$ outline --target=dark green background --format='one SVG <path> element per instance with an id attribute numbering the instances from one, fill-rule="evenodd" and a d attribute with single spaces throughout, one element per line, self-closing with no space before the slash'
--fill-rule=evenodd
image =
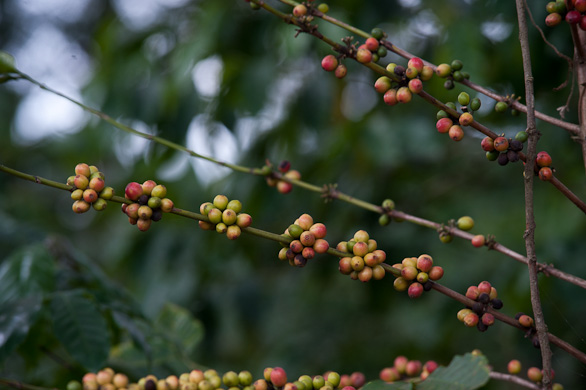
<path id="1" fill-rule="evenodd" d="M 392 197 L 399 210 L 441 223 L 468 214 L 476 220 L 475 234 L 494 234 L 499 242 L 523 254 L 524 211 L 522 165 L 488 163 L 479 145 L 481 137 L 467 130 L 465 139 L 457 144 L 435 130 L 435 109 L 416 97 L 407 105 L 386 107 L 378 95 L 375 107 L 348 120 L 340 106 L 345 93 L 361 101 L 376 78 L 370 71 L 348 60 L 349 75 L 342 82 L 319 68 L 320 59 L 332 50 L 311 36 L 294 36 L 296 29 L 264 11 L 253 12 L 243 0 L 190 1 L 180 7 L 161 7 L 155 22 L 138 31 L 125 25 L 110 2 L 94 2 L 74 20 L 59 17 L 60 12 L 26 16 L 10 1 L 0 1 L 0 50 L 18 47 L 40 22 L 52 24 L 83 50 L 91 61 L 91 75 L 83 86 L 83 100 L 123 122 L 142 121 L 166 139 L 185 145 L 187 128 L 194 117 L 207 112 L 209 135 L 219 150 L 231 140 L 212 138 L 220 123 L 232 133 L 244 117 L 256 118 L 258 134 L 249 149 L 239 151 L 238 163 L 253 167 L 286 159 L 312 184 L 336 183 L 341 191 L 375 204 Z M 461 305 L 435 292 L 414 300 L 393 290 L 390 279 L 364 284 L 339 274 L 335 257 L 320 256 L 299 270 L 277 260 L 278 244 L 246 235 L 234 243 L 219 235 L 199 230 L 195 221 L 169 215 L 145 233 L 129 225 L 114 203 L 103 213 L 73 214 L 68 193 L 1 174 L 0 179 L 0 252 L 3 260 L 29 245 L 52 243 L 68 253 L 55 259 L 55 281 L 48 277 L 41 296 L 46 304 L 53 292 L 80 287 L 94 296 L 111 329 L 112 348 L 106 364 L 125 371 L 135 378 L 151 372 L 162 375 L 187 371 L 195 364 L 223 371 L 249 369 L 258 377 L 266 366 L 284 366 L 292 377 L 334 370 L 344 373 L 362 371 L 372 379 L 398 355 L 448 364 L 452 356 L 480 348 L 497 371 L 505 371 L 509 359 L 520 358 L 525 367 L 541 365 L 539 354 L 521 332 L 498 322 L 484 334 L 464 327 L 455 317 Z M 531 312 L 526 267 L 500 254 L 473 247 L 461 239 L 442 245 L 435 231 L 407 223 L 379 227 L 376 215 L 342 202 L 324 203 L 318 195 L 296 187 L 289 195 L 280 194 L 258 177 L 234 172 L 208 185 L 190 168 L 171 181 L 158 177 L 180 154 L 157 144 L 147 145 L 133 162 L 125 164 L 116 155 L 113 144 L 126 148 L 130 138 L 106 123 L 93 118 L 77 132 L 29 143 L 16 142 L 15 113 L 25 95 L 34 90 L 22 80 L 0 86 L 0 164 L 64 183 L 78 161 L 97 165 L 120 195 L 127 182 L 151 179 L 164 183 L 177 207 L 195 211 L 219 192 L 240 200 L 258 228 L 279 233 L 304 212 L 327 225 L 330 244 L 350 238 L 357 229 L 366 229 L 386 252 L 390 263 L 427 252 L 447 271 L 442 283 L 459 292 L 483 280 L 490 280 L 504 300 L 504 313 Z M 365 30 L 382 25 L 392 42 L 435 64 L 461 58 L 473 81 L 503 94 L 525 95 L 515 9 L 513 1 L 423 1 L 410 8 L 393 1 L 332 1 L 331 15 Z M 537 181 L 535 187 L 537 259 L 586 278 L 586 217 L 550 185 Z M 46 305 L 35 326 L 0 363 L 0 376 L 48 386 L 62 386 L 68 379 L 79 378 L 85 370 L 60 343 Z M 145 319 L 146 334 L 167 302 L 182 306 L 200 322 L 204 338 L 186 355 L 173 350 L 148 366 L 143 349 L 132 350 L 129 335 L 112 322 L 111 309 L 122 302 Z M 585 351 L 584 291 L 576 286 L 541 276 L 544 315 L 551 332 Z M 545 45 L 534 27 L 529 27 L 538 109 L 554 117 L 569 95 L 569 88 L 552 91 L 567 78 L 567 64 Z M 551 152 L 558 177 L 581 197 L 586 198 L 583 164 L 579 147 L 565 131 L 540 121 L 539 149 Z M 220 93 L 212 100 L 198 95 L 190 76 L 194 64 L 215 55 L 224 65 Z M 553 363 L 558 380 L 572 390 L 584 385 L 585 367 L 554 346 Z M 496 132 L 511 136 L 525 128 L 525 117 L 493 113 L 490 99 L 476 118 Z M 530 2 L 535 19 L 559 50 L 571 56 L 572 46 L 568 25 L 544 28 L 545 2 Z M 33 58 L 56 75 L 74 70 L 76 54 L 49 49 Z M 481 33 L 483 22 L 498 21 L 512 29 L 504 40 L 496 42 Z M 437 78 L 425 84 L 425 89 L 443 101 L 455 100 L 462 87 L 447 92 Z M 84 268 L 67 266 L 81 260 L 102 270 L 105 284 L 84 280 Z M 174 44 L 158 57 L 147 46 L 161 36 Z M 348 34 L 344 30 L 321 23 L 320 30 L 337 41 Z M 420 34 L 430 16 L 435 22 L 437 36 Z M 574 92 L 567 120 L 577 121 L 576 96 Z M 281 111 L 282 119 L 266 126 L 260 121 Z M 4 306 L 27 295 L 1 298 Z M 380 61 L 406 63 L 394 55 Z M 48 73 L 30 74 L 45 83 Z M 65 360 L 70 368 L 51 358 L 53 353 Z M 68 90 L 66 85 L 50 84 L 58 90 Z M 506 388 L 500 382 L 486 388 Z"/>

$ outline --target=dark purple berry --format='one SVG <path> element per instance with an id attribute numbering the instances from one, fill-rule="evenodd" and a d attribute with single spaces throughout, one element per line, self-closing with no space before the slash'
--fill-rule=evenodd
<path id="1" fill-rule="evenodd" d="M 479 321 L 477 325 L 477 329 L 481 332 L 485 332 L 488 328 L 488 325 L 485 324 L 481 321 Z"/>
<path id="2" fill-rule="evenodd" d="M 397 65 L 394 69 L 394 73 L 398 76 L 402 76 L 404 75 L 406 70 L 405 69 L 403 66 L 399 65 Z"/>
<path id="3" fill-rule="evenodd" d="M 514 151 L 521 151 L 523 148 L 523 143 L 520 141 L 516 139 L 509 141 L 509 148 Z"/>
<path id="4" fill-rule="evenodd" d="M 288 172 L 291 166 L 291 163 L 288 161 L 286 160 L 282 160 L 284 161 L 281 161 L 278 168 L 280 172 L 284 173 Z"/>
<path id="5" fill-rule="evenodd" d="M 423 287 L 424 291 L 430 291 L 432 288 L 433 283 L 432 282 L 428 280 L 427 282 L 423 284 Z"/>
<path id="6" fill-rule="evenodd" d="M 508 150 L 506 154 L 509 162 L 516 162 L 519 160 L 519 156 L 517 151 L 512 150 Z"/>
<path id="7" fill-rule="evenodd" d="M 295 266 L 300 267 L 304 267 L 306 264 L 307 263 L 307 259 L 302 256 L 301 254 L 297 254 L 294 258 L 294 262 Z"/>
<path id="8" fill-rule="evenodd" d="M 148 379 L 145 384 L 145 390 L 155 390 L 157 389 L 157 385 L 156 384 L 152 379 Z"/>
<path id="9" fill-rule="evenodd" d="M 500 153 L 497 159 L 498 164 L 502 166 L 504 166 L 508 164 L 509 160 L 507 156 L 507 153 Z"/>
<path id="10" fill-rule="evenodd" d="M 523 312 L 519 312 L 517 313 L 516 314 L 514 318 L 517 320 L 523 315 L 525 314 Z"/>
<path id="11" fill-rule="evenodd" d="M 491 302 L 492 307 L 497 310 L 501 309 L 503 307 L 503 303 L 501 299 L 495 298 L 496 299 L 492 299 Z"/>
<path id="12" fill-rule="evenodd" d="M 476 302 L 472 305 L 472 309 L 475 313 L 479 314 L 483 313 L 484 309 L 484 304 L 483 304 L 480 302 Z"/>
<path id="13" fill-rule="evenodd" d="M 155 222 L 156 222 L 162 219 L 163 212 L 159 207 L 158 209 L 154 209 L 152 213 L 151 219 Z"/>
<path id="14" fill-rule="evenodd" d="M 148 195 L 142 194 L 138 199 L 138 203 L 141 205 L 146 205 L 148 203 L 149 197 Z"/>
<path id="15" fill-rule="evenodd" d="M 478 298 L 478 300 L 479 302 L 484 304 L 488 303 L 490 299 L 489 294 L 485 293 L 481 293 Z"/>

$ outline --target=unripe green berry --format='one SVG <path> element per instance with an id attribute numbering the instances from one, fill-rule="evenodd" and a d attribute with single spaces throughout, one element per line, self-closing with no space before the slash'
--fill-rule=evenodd
<path id="1" fill-rule="evenodd" d="M 222 211 L 215 207 L 210 210 L 209 211 L 207 215 L 208 218 L 210 223 L 215 224 L 222 222 Z"/>
<path id="2" fill-rule="evenodd" d="M 495 104 L 495 111 L 501 113 L 501 112 L 505 112 L 508 108 L 508 104 L 506 102 L 500 101 Z"/>
<path id="3" fill-rule="evenodd" d="M 364 242 L 360 242 L 360 241 L 356 243 L 353 248 L 353 254 L 356 256 L 364 257 L 368 252 L 368 244 Z"/>
<path id="4" fill-rule="evenodd" d="M 527 141 L 528 137 L 528 135 L 526 131 L 519 131 L 515 136 L 515 140 L 519 141 L 523 143 Z"/>
<path id="5" fill-rule="evenodd" d="M 236 212 L 233 212 L 235 211 L 228 208 L 223 211 L 222 216 L 222 222 L 226 224 L 227 225 L 233 225 L 236 223 L 237 217 Z"/>
<path id="6" fill-rule="evenodd" d="M 138 217 L 142 219 L 150 219 L 152 215 L 152 210 L 149 206 L 145 205 L 143 205 L 139 207 L 138 212 Z"/>
<path id="7" fill-rule="evenodd" d="M 77 189 L 71 192 L 71 199 L 77 201 L 77 200 L 81 200 L 83 197 L 84 190 L 78 189 Z"/>
<path id="8" fill-rule="evenodd" d="M 292 238 L 296 239 L 300 237 L 301 233 L 305 232 L 303 231 L 305 230 L 298 225 L 296 224 L 291 224 L 288 228 L 288 233 Z"/>
<path id="9" fill-rule="evenodd" d="M 472 99 L 469 105 L 469 108 L 474 111 L 476 111 L 480 109 L 481 105 L 481 100 L 478 98 L 476 97 Z"/>
<path id="10" fill-rule="evenodd" d="M 216 195 L 216 196 L 213 201 L 213 205 L 222 211 L 225 210 L 229 202 L 228 198 L 224 195 Z"/>
<path id="11" fill-rule="evenodd" d="M 391 218 L 386 214 L 382 214 L 379 218 L 379 220 L 378 221 L 381 226 L 385 226 L 389 224 L 391 222 Z"/>
<path id="12" fill-rule="evenodd" d="M 465 92 L 461 92 L 458 96 L 458 102 L 463 106 L 467 106 L 470 102 L 470 98 L 469 94 Z"/>
<path id="13" fill-rule="evenodd" d="M 444 64 L 439 64 L 436 69 L 436 73 L 439 77 L 444 78 L 445 78 L 451 74 L 452 70 L 451 66 L 448 64 Z"/>
<path id="14" fill-rule="evenodd" d="M 329 7 L 328 4 L 324 3 L 322 3 L 317 6 L 319 7 L 317 7 L 319 11 L 325 14 L 329 11 Z"/>
<path id="15" fill-rule="evenodd" d="M 396 290 L 400 292 L 405 291 L 408 289 L 410 282 L 405 279 L 402 277 L 398 277 L 394 280 L 393 285 L 395 289 Z"/>
<path id="16" fill-rule="evenodd" d="M 471 217 L 467 216 L 463 216 L 458 219 L 456 224 L 459 229 L 466 231 L 471 230 L 474 226 L 474 221 Z"/>
<path id="17" fill-rule="evenodd" d="M 384 31 L 380 28 L 376 27 L 371 30 L 371 36 L 376 39 L 379 40 L 383 38 L 384 36 Z"/>
<path id="18" fill-rule="evenodd" d="M 158 184 L 155 181 L 151 180 L 146 180 L 142 185 L 143 194 L 146 195 L 150 196 L 152 192 L 153 188 Z"/>
<path id="19" fill-rule="evenodd" d="M 460 82 L 464 80 L 465 79 L 465 75 L 460 71 L 454 71 L 452 75 L 453 79 L 456 81 Z"/>
<path id="20" fill-rule="evenodd" d="M 114 195 L 114 189 L 111 187 L 106 187 L 99 193 L 99 197 L 104 199 L 107 200 L 111 200 Z"/>
<path id="21" fill-rule="evenodd" d="M 240 213 L 240 212 L 242 209 L 242 204 L 239 200 L 233 199 L 235 200 L 230 200 L 225 208 L 233 210 L 236 213 Z"/>
<path id="22" fill-rule="evenodd" d="M 358 230 L 354 235 L 354 237 L 353 237 L 356 242 L 362 242 L 367 243 L 370 238 L 369 233 L 364 230 Z"/>
<path id="23" fill-rule="evenodd" d="M 163 198 L 166 196 L 167 192 L 167 190 L 165 186 L 160 184 L 154 187 L 151 192 L 151 196 L 160 197 L 158 198 Z"/>
<path id="24" fill-rule="evenodd" d="M 79 174 L 75 176 L 74 183 L 75 187 L 83 190 L 87 188 L 89 184 L 89 180 L 87 176 L 80 174 Z"/>
<path id="25" fill-rule="evenodd" d="M 103 211 L 107 206 L 107 202 L 105 199 L 101 198 L 98 198 L 92 205 L 92 207 L 97 211 Z"/>
<path id="26" fill-rule="evenodd" d="M 210 202 L 205 202 L 200 205 L 200 213 L 207 216 L 208 212 L 215 206 Z"/>
<path id="27" fill-rule="evenodd" d="M 225 386 L 232 387 L 238 386 L 240 382 L 239 381 L 239 377 L 237 373 L 233 371 L 229 371 L 223 374 L 222 381 Z"/>

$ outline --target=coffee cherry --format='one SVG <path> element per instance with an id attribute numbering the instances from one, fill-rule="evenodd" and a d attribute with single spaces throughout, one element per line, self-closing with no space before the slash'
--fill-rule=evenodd
<path id="1" fill-rule="evenodd" d="M 74 212 L 79 214 L 84 213 L 88 211 L 90 207 L 89 203 L 83 200 L 77 200 L 72 204 L 72 209 Z"/>
<path id="2" fill-rule="evenodd" d="M 452 125 L 448 131 L 448 134 L 451 139 L 455 141 L 459 141 L 463 139 L 464 135 L 464 132 L 462 128 L 458 125 Z"/>
<path id="3" fill-rule="evenodd" d="M 458 96 L 458 102 L 463 106 L 467 106 L 470 102 L 470 98 L 469 94 L 465 92 L 461 92 Z M 453 66 L 452 67 L 454 70 Z"/>
<path id="4" fill-rule="evenodd" d="M 413 93 L 415 94 L 419 94 L 423 89 L 423 85 L 421 80 L 419 79 L 413 79 L 409 81 L 408 86 L 409 90 Z"/>
<path id="5" fill-rule="evenodd" d="M 498 310 L 502 308 L 503 307 L 503 303 L 502 300 L 495 298 L 490 301 L 492 307 L 496 310 Z"/>
<path id="6" fill-rule="evenodd" d="M 95 177 L 91 179 L 90 180 L 88 184 L 89 188 L 99 193 L 105 188 L 105 181 L 100 177 Z"/>
<path id="7" fill-rule="evenodd" d="M 340 79 L 344 78 L 347 74 L 347 68 L 344 64 L 340 64 L 335 68 L 334 75 L 339 79 Z"/>
<path id="8" fill-rule="evenodd" d="M 137 203 L 132 203 L 125 208 L 125 212 L 129 218 L 138 219 L 138 210 L 140 207 L 141 206 Z"/>
<path id="9" fill-rule="evenodd" d="M 395 289 L 396 290 L 400 292 L 407 290 L 410 284 L 407 280 L 401 277 L 398 277 L 394 280 L 393 285 Z"/>
<path id="10" fill-rule="evenodd" d="M 459 122 L 461 126 L 468 126 L 473 123 L 474 119 L 472 114 L 468 112 L 464 112 L 466 113 L 462 113 L 459 118 Z"/>
<path id="11" fill-rule="evenodd" d="M 332 54 L 325 56 L 322 60 L 321 65 L 323 69 L 329 72 L 335 70 L 338 65 L 338 61 L 337 58 L 333 55 Z"/>
<path id="12" fill-rule="evenodd" d="M 413 282 L 408 288 L 408 296 L 411 298 L 416 298 L 422 295 L 423 291 L 423 287 L 421 283 L 417 282 Z"/>
<path id="13" fill-rule="evenodd" d="M 462 82 L 465 78 L 465 74 L 462 72 L 457 70 L 453 72 L 452 76 L 454 81 Z"/>
<path id="14" fill-rule="evenodd" d="M 506 152 L 504 153 L 500 153 L 497 158 L 497 161 L 499 165 L 504 166 L 507 164 L 508 164 L 509 160 Z"/>
<path id="15" fill-rule="evenodd" d="M 164 212 L 170 212 L 172 211 L 174 207 L 174 203 L 171 199 L 167 198 L 163 198 L 162 200 L 161 198 L 161 204 L 160 209 Z"/>
<path id="16" fill-rule="evenodd" d="M 508 149 L 509 145 L 507 138 L 501 136 L 494 139 L 494 149 L 500 152 L 505 151 Z"/>
<path id="17" fill-rule="evenodd" d="M 320 3 L 317 8 L 318 8 L 318 10 L 324 14 L 325 14 L 329 11 L 329 7 L 328 4 L 324 3 Z"/>
<path id="18" fill-rule="evenodd" d="M 519 131 L 515 136 L 515 140 L 519 141 L 522 143 L 526 142 L 528 138 L 528 133 L 525 131 Z"/>
<path id="19" fill-rule="evenodd" d="M 325 225 L 322 223 L 315 223 L 310 227 L 309 231 L 314 235 L 316 239 L 320 239 L 325 237 L 327 233 L 327 229 Z"/>
<path id="20" fill-rule="evenodd" d="M 453 240 L 453 236 L 449 233 L 445 231 L 441 231 L 439 235 L 439 238 L 442 243 L 449 243 Z"/>
<path id="21" fill-rule="evenodd" d="M 235 224 L 237 219 L 237 215 L 235 211 L 231 209 L 227 208 L 223 211 L 222 216 L 222 222 L 226 224 L 227 225 L 233 225 Z"/>
<path id="22" fill-rule="evenodd" d="M 527 371 L 527 375 L 528 379 L 537 383 L 542 381 L 543 375 L 542 371 L 539 368 L 535 367 L 530 367 Z"/>
<path id="23" fill-rule="evenodd" d="M 495 321 L 494 315 L 493 315 L 489 313 L 486 313 L 482 314 L 481 320 L 484 325 L 489 326 L 493 325 Z"/>
<path id="24" fill-rule="evenodd" d="M 84 175 L 79 174 L 77 175 L 76 175 L 73 181 L 73 184 L 76 188 L 84 190 L 88 187 L 89 183 L 88 177 Z"/>
<path id="25" fill-rule="evenodd" d="M 125 197 L 130 200 L 135 201 L 143 194 L 143 190 L 141 185 L 139 183 L 135 182 L 130 182 L 132 183 L 128 183 L 125 189 Z"/>
<path id="26" fill-rule="evenodd" d="M 547 167 L 541 167 L 538 173 L 539 178 L 544 181 L 550 181 L 553 177 L 553 172 L 551 168 Z"/>
<path id="27" fill-rule="evenodd" d="M 477 314 L 473 312 L 471 312 L 467 314 L 463 319 L 464 324 L 468 327 L 472 327 L 477 326 L 477 325 L 479 322 L 479 318 Z"/>
<path id="28" fill-rule="evenodd" d="M 307 10 L 308 11 L 306 6 L 302 4 L 299 4 L 293 8 L 293 12 L 292 12 L 295 17 L 299 17 L 304 16 L 307 14 Z"/>
<path id="29" fill-rule="evenodd" d="M 151 218 L 154 221 L 152 222 L 157 222 L 162 219 L 162 217 L 163 211 L 159 208 L 155 209 L 154 208 Z"/>
<path id="30" fill-rule="evenodd" d="M 566 22 L 572 25 L 577 24 L 580 20 L 582 15 L 581 15 L 579 11 L 575 10 L 571 10 L 573 11 L 569 11 L 565 16 L 565 18 Z M 554 14 L 549 14 L 552 15 Z"/>
<path id="31" fill-rule="evenodd" d="M 361 63 L 368 63 L 372 61 L 372 54 L 368 49 L 364 48 L 363 49 L 359 49 L 356 54 L 356 60 Z"/>
<path id="32" fill-rule="evenodd" d="M 76 201 L 77 200 L 81 200 L 83 197 L 84 190 L 79 189 L 75 189 L 77 190 L 72 191 L 70 196 L 72 200 Z"/>
<path id="33" fill-rule="evenodd" d="M 372 52 L 377 51 L 379 47 L 379 42 L 376 38 L 372 37 L 368 37 L 365 42 L 366 48 Z"/>
<path id="34" fill-rule="evenodd" d="M 508 372 L 513 375 L 516 375 L 520 373 L 522 368 L 521 362 L 518 360 L 514 359 L 508 362 L 507 368 Z"/>
<path id="35" fill-rule="evenodd" d="M 150 219 L 152 215 L 152 210 L 149 206 L 145 205 L 143 205 L 138 208 L 138 217 L 141 219 Z"/>
<path id="36" fill-rule="evenodd" d="M 386 104 L 392 106 L 397 104 L 398 103 L 397 96 L 397 90 L 395 89 L 391 89 L 384 93 L 383 99 L 385 103 Z"/>
<path id="37" fill-rule="evenodd" d="M 241 230 L 239 226 L 237 225 L 231 225 L 227 227 L 226 236 L 228 239 L 233 240 L 237 239 L 241 234 Z"/>
<path id="38" fill-rule="evenodd" d="M 398 102 L 401 103 L 408 103 L 411 101 L 412 97 L 412 93 L 409 89 L 408 87 L 400 87 L 397 91 L 396 97 Z"/>
<path id="39" fill-rule="evenodd" d="M 469 107 L 472 111 L 476 111 L 480 109 L 481 105 L 481 100 L 478 98 L 476 97 L 472 99 L 469 105 Z"/>
<path id="40" fill-rule="evenodd" d="M 386 76 L 380 76 L 375 82 L 374 87 L 377 92 L 383 94 L 388 91 L 391 87 L 391 79 Z"/>
<path id="41" fill-rule="evenodd" d="M 379 40 L 383 38 L 384 36 L 384 31 L 380 28 L 376 27 L 371 30 L 371 36 L 376 39 Z"/>
<path id="42" fill-rule="evenodd" d="M 536 162 L 539 167 L 548 167 L 551 165 L 552 161 L 551 156 L 545 151 L 540 151 L 539 153 L 538 151 L 536 158 Z"/>
<path id="43" fill-rule="evenodd" d="M 407 67 L 405 71 L 405 76 L 409 79 L 415 79 L 418 75 L 418 70 L 412 67 Z"/>
<path id="44" fill-rule="evenodd" d="M 242 229 L 249 227 L 252 223 L 252 218 L 249 214 L 243 213 L 238 213 L 236 221 L 236 225 L 237 225 Z"/>
<path id="45" fill-rule="evenodd" d="M 405 71 L 406 71 L 405 67 L 401 66 L 402 65 L 397 65 L 395 64 L 393 71 L 397 76 L 402 77 L 405 75 Z"/>
<path id="46" fill-rule="evenodd" d="M 450 90 L 454 88 L 454 83 L 452 79 L 447 79 L 444 83 L 444 88 L 448 90 Z"/>
<path id="47" fill-rule="evenodd" d="M 485 151 L 489 152 L 494 150 L 494 141 L 493 139 L 489 137 L 485 137 L 481 142 L 481 148 Z"/>
<path id="48" fill-rule="evenodd" d="M 420 73 L 420 78 L 422 81 L 426 81 L 430 80 L 433 76 L 434 72 L 433 68 L 430 66 L 424 65 L 422 70 Z"/>
<path id="49" fill-rule="evenodd" d="M 136 224 L 139 230 L 145 232 L 143 231 L 147 231 L 150 228 L 152 221 L 149 217 L 149 219 L 145 219 L 139 218 Z"/>
<path id="50" fill-rule="evenodd" d="M 484 235 L 475 235 L 471 240 L 472 245 L 476 247 L 481 247 L 485 245 L 485 239 Z"/>
<path id="51" fill-rule="evenodd" d="M 223 211 L 225 210 L 229 202 L 227 196 L 223 195 L 216 195 L 213 200 L 213 205 L 220 210 Z"/>
<path id="52" fill-rule="evenodd" d="M 436 68 L 436 73 L 439 77 L 444 78 L 445 78 L 451 74 L 452 70 L 451 66 L 447 64 L 443 63 L 444 64 L 439 64 Z"/>
<path id="53" fill-rule="evenodd" d="M 517 151 L 511 150 L 510 149 L 506 152 L 507 160 L 508 162 L 512 162 L 513 163 L 519 161 L 520 158 L 519 155 Z"/>
<path id="54" fill-rule="evenodd" d="M 523 314 L 518 318 L 519 324 L 521 324 L 523 326 L 528 328 L 533 326 L 533 320 L 530 316 Z"/>
<path id="55" fill-rule="evenodd" d="M 463 216 L 458 219 L 456 223 L 458 228 L 465 231 L 471 230 L 474 226 L 474 221 L 471 217 L 467 216 Z"/>
<path id="56" fill-rule="evenodd" d="M 287 382 L 287 377 L 286 373 L 284 369 L 280 367 L 275 367 L 271 370 L 270 375 L 270 380 L 272 384 L 276 387 L 280 387 L 284 386 Z"/>
<path id="57" fill-rule="evenodd" d="M 137 203 L 142 206 L 143 205 L 147 205 L 148 203 L 149 196 L 143 194 L 137 199 Z"/>
<path id="58" fill-rule="evenodd" d="M 464 308 L 464 309 L 459 310 L 457 314 L 457 317 L 459 321 L 463 322 L 465 317 L 469 314 L 474 312 L 472 310 L 468 308 Z"/>
<path id="59" fill-rule="evenodd" d="M 431 270 L 433 266 L 433 260 L 431 256 L 426 254 L 422 254 L 417 258 L 416 267 L 418 269 L 423 272 L 428 273 L 426 272 L 432 271 Z"/>

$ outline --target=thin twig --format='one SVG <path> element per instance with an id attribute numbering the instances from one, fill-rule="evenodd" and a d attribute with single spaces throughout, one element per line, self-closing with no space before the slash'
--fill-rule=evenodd
<path id="1" fill-rule="evenodd" d="M 516 0 L 519 30 L 519 34 L 523 63 L 523 71 L 525 82 L 525 97 L 527 104 L 527 132 L 529 136 L 526 155 L 525 176 L 524 184 L 525 194 L 525 209 L 526 229 L 524 235 L 528 261 L 529 280 L 531 297 L 531 301 L 536 329 L 541 351 L 543 374 L 542 384 L 544 389 L 550 389 L 552 385 L 551 380 L 551 352 L 546 325 L 540 299 L 537 271 L 537 258 L 535 250 L 535 227 L 533 189 L 534 177 L 533 173 L 538 139 L 540 134 L 537 129 L 534 111 L 534 92 L 530 50 L 529 45 L 524 0 Z"/>

